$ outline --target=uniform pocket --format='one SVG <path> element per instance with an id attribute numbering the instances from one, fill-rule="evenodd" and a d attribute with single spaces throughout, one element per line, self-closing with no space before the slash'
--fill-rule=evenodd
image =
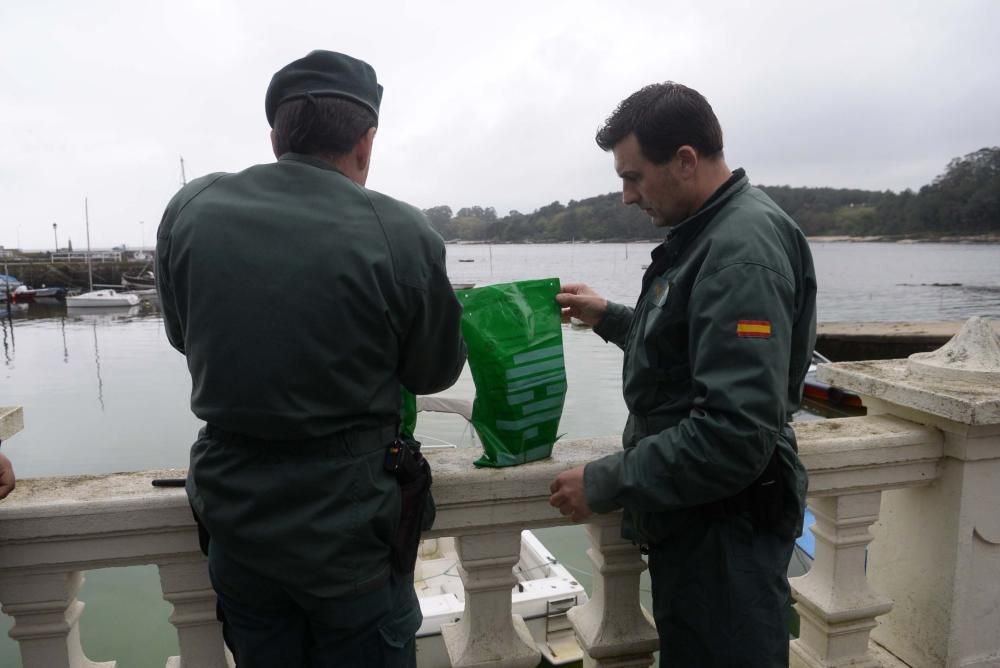
<path id="1" fill-rule="evenodd" d="M 402 576 L 394 574 L 391 579 L 392 607 L 385 619 L 377 626 L 382 643 L 383 662 L 379 664 L 388 668 L 409 668 L 415 665 L 415 635 L 422 622 L 422 616 L 413 586 L 413 575 Z"/>
<path id="2" fill-rule="evenodd" d="M 662 307 L 651 303 L 644 304 L 638 317 L 642 319 L 637 332 L 640 336 L 626 353 L 624 381 L 624 390 L 628 406 L 637 413 L 645 414 L 671 408 L 690 394 L 691 384 L 686 315 L 683 309 L 672 296 Z"/>

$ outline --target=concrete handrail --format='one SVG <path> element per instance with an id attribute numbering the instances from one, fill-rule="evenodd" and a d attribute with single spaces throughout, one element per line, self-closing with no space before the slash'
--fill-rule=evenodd
<path id="1" fill-rule="evenodd" d="M 182 650 L 200 656 L 206 665 L 227 665 L 213 630 L 212 597 L 185 492 L 177 488 L 152 488 L 152 478 L 184 477 L 181 469 L 112 474 L 26 479 L 0 509 L 0 591 L 6 612 L 36 611 L 39 603 L 24 582 L 34 581 L 55 615 L 66 616 L 78 606 L 79 571 L 114 566 L 158 564 L 167 600 L 189 609 L 183 627 L 172 617 L 182 641 Z M 470 600 L 487 601 L 483 581 L 495 589 L 495 565 L 517 557 L 516 537 L 521 529 L 561 525 L 569 522 L 548 504 L 550 482 L 561 471 L 620 450 L 619 437 L 560 441 L 549 459 L 513 468 L 477 469 L 471 464 L 475 454 L 463 449 L 436 451 L 431 456 L 438 513 L 434 529 L 426 536 L 460 536 L 464 578 Z M 925 484 L 935 479 L 943 442 L 938 430 L 883 415 L 796 425 L 801 456 L 811 475 L 811 493 L 816 499 L 875 493 L 888 489 Z M 628 614 L 634 637 L 618 656 L 646 656 L 656 644 L 649 623 L 633 613 L 607 610 L 597 604 L 572 616 L 586 646 L 612 657 L 602 630 L 605 616 Z M 617 558 L 625 567 L 616 571 L 637 578 L 644 566 L 633 548 L 622 551 L 614 517 L 595 518 L 591 533 L 598 564 Z M 454 666 L 480 662 L 481 644 L 469 643 L 469 629 L 455 625 L 444 632 Z M 507 634 L 499 634 L 499 642 L 508 644 L 499 655 L 528 664 L 536 658 L 519 638 L 516 615 Z M 55 651 L 24 666 L 57 665 L 81 652 L 72 641 L 74 618 Z M 485 628 L 503 627 L 511 612 L 483 603 L 469 606 L 473 614 L 492 618 Z M 20 619 L 12 634 L 37 646 L 40 630 Z M 9 431 L 21 415 L 10 411 L 0 425 Z M 61 598 L 50 595 L 52 575 L 61 582 Z M 186 634 L 197 632 L 199 643 Z"/>
<path id="2" fill-rule="evenodd" d="M 27 541 L 82 537 L 111 532 L 117 535 L 192 528 L 193 524 L 184 489 L 151 487 L 152 478 L 185 476 L 182 468 L 152 471 L 29 479 L 19 481 L 17 492 L 0 506 L 0 543 L 11 549 Z M 620 438 L 613 437 L 561 441 L 555 445 L 551 458 L 521 466 L 495 469 L 472 467 L 473 454 L 463 449 L 440 450 L 430 455 L 438 513 L 435 526 L 427 537 L 474 533 L 506 526 L 532 528 L 570 523 L 548 504 L 550 482 L 559 472 L 620 450 Z M 934 479 L 942 448 L 942 438 L 938 430 L 885 415 L 795 424 L 801 456 L 810 474 L 810 495 L 832 495 L 864 489 L 885 489 L 924 484 Z M 4 426 L 18 421 L 21 413 L 16 409 L 11 420 L 0 422 Z M 13 566 L 8 553 L 0 564 L 0 569 Z"/>
<path id="3" fill-rule="evenodd" d="M 6 407 L 0 406 L 0 442 L 5 441 L 23 429 L 23 412 L 21 407 Z"/>

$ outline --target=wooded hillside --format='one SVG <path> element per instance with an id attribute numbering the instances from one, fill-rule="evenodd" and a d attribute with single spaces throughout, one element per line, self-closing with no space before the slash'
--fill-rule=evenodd
<path id="1" fill-rule="evenodd" d="M 845 189 L 780 186 L 759 186 L 794 218 L 807 235 L 887 236 L 932 238 L 937 237 L 1000 234 L 1000 146 L 983 149 L 951 161 L 942 174 L 916 192 L 906 190 L 900 193 Z M 447 205 L 424 210 L 432 224 L 445 239 L 487 242 L 617 240 L 651 239 L 663 236 L 637 207 L 625 207 L 618 192 L 567 203 L 554 202 L 527 214 L 514 211 L 500 218 L 493 207 L 472 206 L 453 211 Z"/>

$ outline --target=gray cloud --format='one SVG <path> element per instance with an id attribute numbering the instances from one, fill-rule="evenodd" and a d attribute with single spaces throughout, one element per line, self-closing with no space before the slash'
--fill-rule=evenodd
<path id="1" fill-rule="evenodd" d="M 51 1 L 5 3 L 0 9 L 0 111 L 5 130 L 5 158 L 0 164 L 0 245 L 50 248 L 53 222 L 78 247 L 84 243 L 83 198 L 90 197 L 93 244 L 98 246 L 151 244 L 163 206 L 179 185 L 179 155 L 185 156 L 189 177 L 214 171 L 233 171 L 271 158 L 262 98 L 272 72 L 315 47 L 346 51 L 373 63 L 386 90 L 370 186 L 423 207 L 477 205 L 529 211 L 555 200 L 578 199 L 618 189 L 610 159 L 592 143 L 595 130 L 620 99 L 644 84 L 673 78 L 699 89 L 710 99 L 724 126 L 729 164 L 745 166 L 756 183 L 889 189 L 918 188 L 940 173 L 951 158 L 1000 142 L 1000 48 L 994 32 L 1000 23 L 1000 4 L 988 0 L 792 3 L 773 0 L 694 7 L 682 2 L 514 1 L 498 6 L 446 1 L 345 4 L 320 2 L 279 6 L 254 0 L 178 0 L 167 4 Z"/>

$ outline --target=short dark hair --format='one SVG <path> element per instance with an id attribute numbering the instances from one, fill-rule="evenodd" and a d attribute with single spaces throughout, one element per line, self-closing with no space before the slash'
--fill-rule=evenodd
<path id="1" fill-rule="evenodd" d="M 337 156 L 347 154 L 369 129 L 378 125 L 377 116 L 364 106 L 344 98 L 328 96 L 324 97 L 307 96 L 283 102 L 275 112 L 274 127 L 276 149 L 279 155 L 290 152 L 312 155 L 324 155 Z"/>
<path id="2" fill-rule="evenodd" d="M 715 157 L 723 152 L 722 129 L 708 101 L 695 90 L 678 83 L 668 81 L 647 86 L 634 93 L 621 102 L 596 135 L 596 143 L 607 152 L 632 133 L 636 134 L 643 156 L 655 163 L 665 163 L 673 157 L 680 146 L 691 145 L 704 157 Z"/>

